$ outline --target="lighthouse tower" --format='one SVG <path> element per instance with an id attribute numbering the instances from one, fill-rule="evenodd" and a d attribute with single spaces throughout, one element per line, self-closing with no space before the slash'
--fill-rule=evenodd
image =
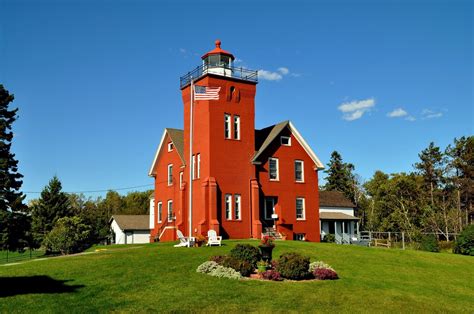
<path id="1" fill-rule="evenodd" d="M 180 83 L 184 108 L 184 151 L 186 171 L 183 173 L 186 191 L 192 183 L 192 224 L 191 228 L 193 235 L 204 234 L 211 228 L 226 237 L 237 238 L 248 238 L 252 236 L 250 183 L 255 179 L 255 170 L 250 161 L 255 152 L 255 99 L 257 80 L 257 71 L 234 67 L 233 62 L 235 58 L 232 53 L 222 49 L 220 40 L 216 40 L 215 48 L 202 56 L 202 64 L 182 77 Z M 194 86 L 220 87 L 219 100 L 202 100 L 194 101 L 193 110 L 192 154 L 190 154 L 191 80 Z M 187 199 L 182 209 L 184 230 L 189 230 L 189 199 Z M 193 178 L 190 178 L 189 165 L 194 165 Z M 187 192 L 186 198 L 190 198 Z"/>

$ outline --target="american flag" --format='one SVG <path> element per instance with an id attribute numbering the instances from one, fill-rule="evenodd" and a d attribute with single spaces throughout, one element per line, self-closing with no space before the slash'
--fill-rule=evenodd
<path id="1" fill-rule="evenodd" d="M 219 100 L 219 92 L 221 88 L 222 87 L 214 87 L 198 86 L 194 86 L 194 100 Z"/>

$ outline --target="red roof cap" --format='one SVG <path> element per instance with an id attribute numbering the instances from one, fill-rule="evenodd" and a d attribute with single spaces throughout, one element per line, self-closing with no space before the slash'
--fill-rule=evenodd
<path id="1" fill-rule="evenodd" d="M 229 56 L 233 61 L 235 58 L 231 53 L 220 48 L 221 44 L 221 42 L 218 38 L 215 42 L 216 48 L 208 52 L 204 55 L 203 54 L 202 59 L 206 59 L 205 58 L 210 55 L 214 55 L 218 54 L 225 55 Z"/>

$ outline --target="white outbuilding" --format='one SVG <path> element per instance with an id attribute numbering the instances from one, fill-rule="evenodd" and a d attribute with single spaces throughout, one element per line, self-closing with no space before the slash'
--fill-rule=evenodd
<path id="1" fill-rule="evenodd" d="M 150 238 L 149 215 L 113 215 L 110 220 L 110 224 L 113 235 L 114 244 L 129 244 L 150 243 Z"/>

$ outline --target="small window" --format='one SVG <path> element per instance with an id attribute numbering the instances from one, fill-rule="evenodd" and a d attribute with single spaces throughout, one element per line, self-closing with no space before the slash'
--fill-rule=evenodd
<path id="1" fill-rule="evenodd" d="M 237 194 L 234 196 L 235 200 L 235 218 L 236 220 L 240 220 L 241 218 L 241 195 Z"/>
<path id="2" fill-rule="evenodd" d="M 286 146 L 291 146 L 291 138 L 286 136 L 281 136 L 281 145 Z"/>
<path id="3" fill-rule="evenodd" d="M 162 223 L 162 202 L 158 202 L 158 223 Z"/>
<path id="4" fill-rule="evenodd" d="M 192 155 L 192 180 L 196 179 L 196 174 L 195 176 L 196 170 L 196 156 L 194 155 Z"/>
<path id="5" fill-rule="evenodd" d="M 180 180 L 180 189 L 183 185 L 183 181 L 184 173 L 182 172 L 180 172 L 180 178 L 179 176 Z"/>
<path id="6" fill-rule="evenodd" d="M 305 234 L 303 233 L 297 233 L 295 234 L 294 235 L 294 240 L 299 241 L 305 241 Z"/>
<path id="7" fill-rule="evenodd" d="M 225 137 L 226 139 L 230 139 L 230 134 L 231 128 L 230 123 L 231 125 L 231 116 L 229 114 L 225 114 Z"/>
<path id="8" fill-rule="evenodd" d="M 196 169 L 197 175 L 196 174 L 197 178 L 200 178 L 200 163 L 201 161 L 200 154 L 197 154 L 197 167 Z"/>
<path id="9" fill-rule="evenodd" d="M 225 197 L 225 213 L 227 221 L 232 219 L 232 195 L 230 194 L 226 194 Z"/>
<path id="10" fill-rule="evenodd" d="M 296 198 L 296 216 L 297 220 L 305 220 L 305 199 L 300 197 L 298 198 Z"/>
<path id="11" fill-rule="evenodd" d="M 304 162 L 300 160 L 295 160 L 295 165 L 294 163 L 295 171 L 295 181 L 298 182 L 304 182 Z"/>
<path id="12" fill-rule="evenodd" d="M 173 166 L 174 165 L 170 164 L 168 166 L 168 186 L 172 185 L 173 183 L 173 178 L 172 174 Z"/>
<path id="13" fill-rule="evenodd" d="M 168 145 L 168 152 L 171 152 L 173 150 L 174 146 L 172 142 L 169 142 Z"/>
<path id="14" fill-rule="evenodd" d="M 278 161 L 278 159 L 276 158 L 269 158 L 269 179 L 275 181 L 279 180 Z"/>
<path id="15" fill-rule="evenodd" d="M 234 139 L 239 140 L 240 140 L 240 117 L 238 116 L 234 116 Z"/>
<path id="16" fill-rule="evenodd" d="M 169 200 L 168 203 L 168 222 L 172 222 L 174 218 L 173 213 L 173 201 Z"/>
<path id="17" fill-rule="evenodd" d="M 272 215 L 275 214 L 275 210 L 276 198 L 274 197 L 265 197 L 264 202 L 264 216 L 266 220 L 268 220 L 272 219 Z"/>

